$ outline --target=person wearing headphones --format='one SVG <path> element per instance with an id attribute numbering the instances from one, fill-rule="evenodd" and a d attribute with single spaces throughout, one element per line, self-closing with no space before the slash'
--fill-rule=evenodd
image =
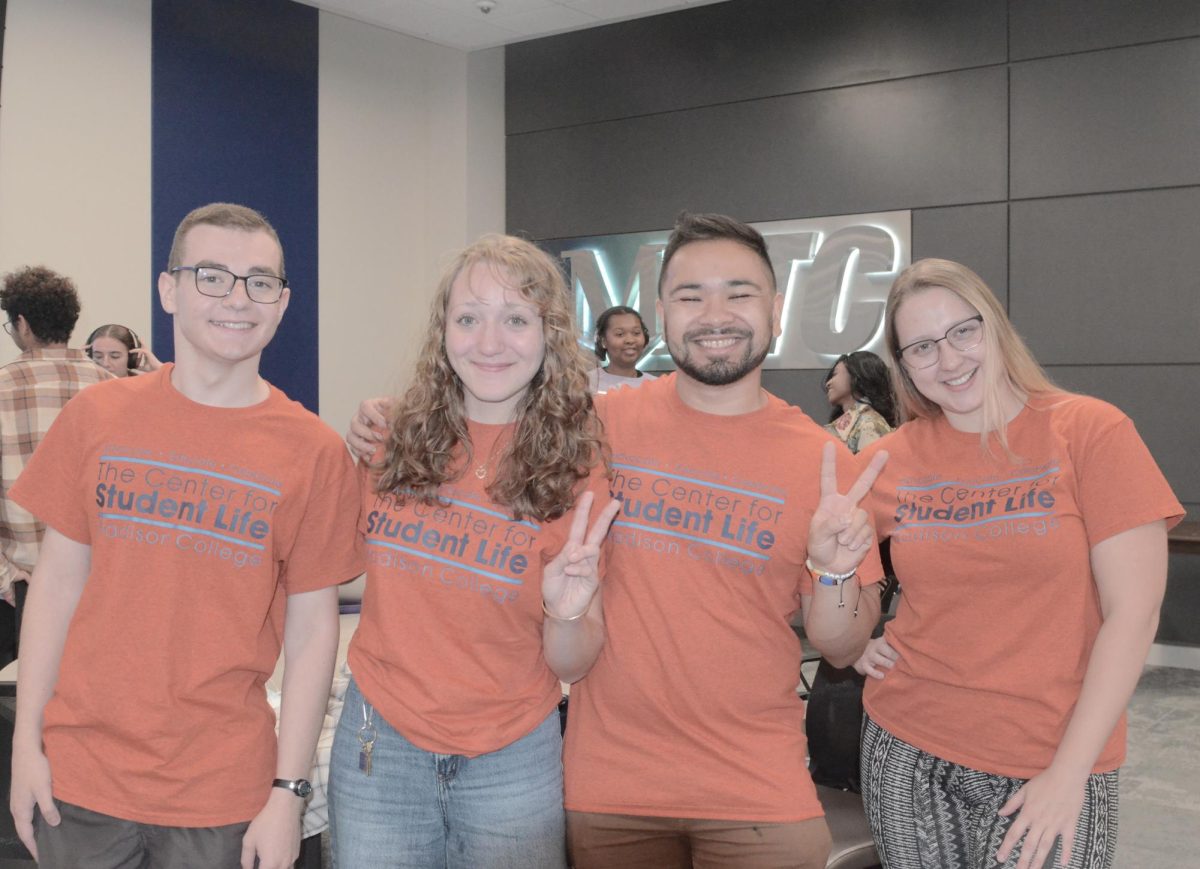
<path id="1" fill-rule="evenodd" d="M 89 335 L 85 345 L 85 350 L 96 363 L 118 378 L 157 370 L 162 364 L 148 347 L 143 344 L 135 332 L 127 327 L 119 324 L 108 324 L 97 328 Z"/>

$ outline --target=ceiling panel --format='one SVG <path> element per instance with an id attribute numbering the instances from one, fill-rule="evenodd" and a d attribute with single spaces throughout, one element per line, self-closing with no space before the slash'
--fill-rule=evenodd
<path id="1" fill-rule="evenodd" d="M 329 12 L 448 46 L 465 50 L 482 49 L 547 35 L 575 30 L 727 0 L 485 0 L 493 5 L 486 14 L 480 10 L 480 0 L 300 0 L 307 4 Z"/>

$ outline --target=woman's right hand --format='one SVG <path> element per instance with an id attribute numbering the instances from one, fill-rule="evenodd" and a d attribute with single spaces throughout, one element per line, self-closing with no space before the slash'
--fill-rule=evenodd
<path id="1" fill-rule="evenodd" d="M 869 641 L 865 650 L 853 667 L 860 674 L 881 680 L 900 658 L 899 653 L 887 643 L 886 638 L 880 637 Z"/>
<path id="2" fill-rule="evenodd" d="M 147 373 L 155 371 L 162 367 L 163 363 L 159 360 L 148 346 L 143 346 L 132 349 L 130 353 L 136 356 L 137 360 L 135 369 L 137 373 Z"/>
<path id="3" fill-rule="evenodd" d="M 388 418 L 394 403 L 393 398 L 377 397 L 362 401 L 352 419 L 345 440 L 351 451 L 361 461 L 370 461 L 385 438 L 388 424 Z"/>

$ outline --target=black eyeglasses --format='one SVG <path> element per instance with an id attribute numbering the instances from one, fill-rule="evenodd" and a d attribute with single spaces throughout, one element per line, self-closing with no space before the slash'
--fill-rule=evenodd
<path id="1" fill-rule="evenodd" d="M 169 270 L 172 275 L 182 271 L 189 271 L 193 273 L 196 290 L 203 295 L 216 298 L 224 298 L 231 294 L 238 280 L 243 280 L 247 295 L 251 301 L 262 304 L 273 304 L 279 302 L 283 291 L 288 285 L 287 280 L 270 274 L 236 275 L 225 269 L 214 267 L 179 266 Z"/>
<path id="2" fill-rule="evenodd" d="M 957 351 L 966 351 L 974 348 L 982 341 L 983 315 L 976 315 L 950 327 L 943 337 L 935 339 L 922 339 L 899 349 L 895 355 L 915 370 L 926 368 L 934 364 L 940 356 L 939 343 L 945 341 Z"/>
<path id="3" fill-rule="evenodd" d="M 9 320 L 3 324 L 4 331 L 10 336 L 14 334 L 13 330 L 15 325 L 13 321 Z"/>

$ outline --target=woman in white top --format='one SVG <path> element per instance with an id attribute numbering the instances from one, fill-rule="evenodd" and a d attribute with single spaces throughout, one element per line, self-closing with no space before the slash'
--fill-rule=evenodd
<path id="1" fill-rule="evenodd" d="M 590 373 L 590 386 L 593 393 L 604 392 L 624 386 L 639 386 L 655 377 L 637 369 L 636 364 L 646 349 L 649 337 L 647 328 L 639 313 L 635 309 L 625 306 L 614 306 L 603 312 L 597 320 L 594 347 L 596 357 L 602 362 L 608 360 L 608 365 L 602 368 L 598 367 Z"/>

